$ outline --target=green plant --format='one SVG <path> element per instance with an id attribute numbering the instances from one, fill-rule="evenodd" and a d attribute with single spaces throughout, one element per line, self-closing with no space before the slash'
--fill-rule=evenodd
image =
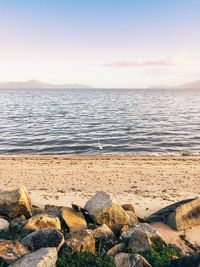
<path id="1" fill-rule="evenodd" d="M 173 258 L 174 257 L 179 257 L 181 256 L 181 252 L 178 248 L 165 244 L 159 240 L 153 240 L 152 251 L 140 254 L 143 255 L 150 264 L 154 267 L 170 267 L 171 261 Z"/>
<path id="2" fill-rule="evenodd" d="M 7 264 L 6 264 L 0 257 L 0 267 L 5 267 L 9 265 Z"/>
<path id="3" fill-rule="evenodd" d="M 115 267 L 115 265 L 113 259 L 109 258 L 102 257 L 97 254 L 94 255 L 89 253 L 75 253 L 69 254 L 71 253 L 68 253 L 64 254 L 60 254 L 58 258 L 57 265 L 57 267 Z"/>

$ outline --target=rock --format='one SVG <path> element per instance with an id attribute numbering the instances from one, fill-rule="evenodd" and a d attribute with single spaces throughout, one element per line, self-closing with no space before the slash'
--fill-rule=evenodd
<path id="1" fill-rule="evenodd" d="M 21 215 L 25 215 L 26 217 L 30 217 L 32 213 L 32 207 L 29 195 L 27 190 L 26 187 L 20 187 L 20 188 L 10 191 L 6 191 L 0 190 L 0 214 L 3 215 L 7 216 L 9 218 L 15 218 Z"/>
<path id="2" fill-rule="evenodd" d="M 30 218 L 24 226 L 24 229 L 29 230 L 35 231 L 38 230 L 46 228 L 55 228 L 59 230 L 61 230 L 61 224 L 59 218 L 49 214 L 37 214 Z"/>
<path id="3" fill-rule="evenodd" d="M 197 255 L 186 256 L 172 261 L 170 266 L 173 267 L 200 267 L 200 254 L 195 254 Z"/>
<path id="4" fill-rule="evenodd" d="M 147 262 L 145 258 L 140 255 L 136 254 L 135 255 L 128 253 L 120 253 L 116 255 L 114 259 L 116 266 L 117 267 L 151 267 L 151 265 Z"/>
<path id="5" fill-rule="evenodd" d="M 17 231 L 18 229 L 22 229 L 23 222 L 24 224 L 26 220 L 26 217 L 23 215 L 20 216 L 15 218 L 10 221 L 10 229 L 13 231 Z"/>
<path id="6" fill-rule="evenodd" d="M 187 203 L 183 204 L 178 207 L 172 212 L 168 215 L 166 222 L 167 224 L 176 230 L 184 230 L 190 228 L 194 226 L 199 226 L 200 224 L 200 198 L 197 198 Z"/>
<path id="7" fill-rule="evenodd" d="M 161 239 L 161 236 L 159 232 L 151 227 L 149 224 L 145 223 L 141 223 L 137 225 L 128 226 L 124 226 L 122 229 L 121 233 L 121 237 L 125 240 L 129 240 L 134 232 L 139 230 L 139 231 L 143 232 L 147 234 L 149 238 L 157 238 Z"/>
<path id="8" fill-rule="evenodd" d="M 5 240 L 1 240 L 0 243 L 0 257 L 4 262 L 9 263 L 10 263 L 23 256 L 29 253 L 28 249 L 22 244 L 21 243 L 17 241 Z"/>
<path id="9" fill-rule="evenodd" d="M 101 209 L 110 206 L 112 204 L 112 200 L 110 196 L 111 195 L 109 195 L 103 191 L 99 191 L 88 201 L 87 202 L 84 208 L 84 209 L 88 211 L 88 213 L 94 217 L 98 214 Z"/>
<path id="10" fill-rule="evenodd" d="M 2 218 L 0 218 L 0 231 L 4 231 L 8 230 L 9 226 L 9 225 L 8 221 Z"/>
<path id="11" fill-rule="evenodd" d="M 102 239 L 106 240 L 107 239 L 111 239 L 115 237 L 115 236 L 112 230 L 105 224 L 102 225 L 92 231 L 93 237 L 94 235 L 94 238 L 98 239 Z"/>
<path id="12" fill-rule="evenodd" d="M 64 206 L 58 206 L 47 204 L 45 206 L 45 212 L 52 215 L 56 216 L 60 218 L 61 210 L 63 207 Z"/>
<path id="13" fill-rule="evenodd" d="M 161 243 L 166 244 L 159 233 L 159 232 L 154 229 L 149 225 L 145 223 L 141 223 L 141 224 L 129 228 L 128 231 L 125 231 L 121 233 L 122 238 L 126 240 L 130 238 L 129 242 L 129 246 L 134 253 L 144 252 L 151 251 L 152 247 L 152 243 L 153 244 L 155 240 L 159 240 Z"/>
<path id="14" fill-rule="evenodd" d="M 32 251 L 35 251 L 41 248 L 46 247 L 56 247 L 58 251 L 61 248 L 64 243 L 64 238 L 63 234 L 54 228 L 47 228 L 45 229 L 39 230 L 32 233 L 31 233 L 21 240 L 21 243 L 26 246 Z"/>
<path id="15" fill-rule="evenodd" d="M 83 230 L 78 232 L 72 233 L 66 241 L 66 245 L 72 249 L 70 250 L 74 253 L 78 252 L 79 253 L 88 252 L 94 254 L 95 252 L 95 240 L 94 238 L 91 230 Z"/>
<path id="16" fill-rule="evenodd" d="M 125 244 L 124 243 L 120 243 L 116 245 L 115 246 L 108 250 L 107 255 L 111 257 L 113 257 L 119 253 L 125 248 Z"/>
<path id="17" fill-rule="evenodd" d="M 42 248 L 34 252 L 29 254 L 19 259 L 10 265 L 8 266 L 11 267 L 56 267 L 57 257 L 57 250 L 54 248 Z"/>
<path id="18" fill-rule="evenodd" d="M 135 215 L 135 210 L 133 205 L 131 204 L 123 204 L 122 207 L 125 211 L 132 211 Z"/>
<path id="19" fill-rule="evenodd" d="M 66 224 L 69 229 L 70 232 L 76 232 L 87 228 L 87 224 L 85 218 L 81 212 L 79 211 L 75 211 L 74 209 L 65 207 L 63 209 L 62 207 L 61 214 L 62 218 Z"/>
<path id="20" fill-rule="evenodd" d="M 119 231 L 124 225 L 128 224 L 129 220 L 129 217 L 122 207 L 119 205 L 114 203 L 108 207 L 106 207 L 102 209 L 97 213 L 96 217 L 96 221 L 100 224 L 105 224 L 114 231 Z"/>
<path id="21" fill-rule="evenodd" d="M 128 215 L 129 216 L 128 225 L 134 225 L 139 223 L 138 219 L 134 212 L 130 211 L 126 211 L 126 212 Z"/>
<path id="22" fill-rule="evenodd" d="M 74 204 L 72 204 L 72 208 L 76 211 L 82 212 L 82 213 L 84 216 L 87 223 L 94 223 L 95 221 L 94 222 L 94 217 L 90 215 L 89 214 L 87 210 L 83 208 L 78 205 Z"/>
<path id="23" fill-rule="evenodd" d="M 44 207 L 43 205 L 43 207 L 39 207 L 35 205 L 32 205 L 32 215 L 40 214 L 45 212 Z"/>
<path id="24" fill-rule="evenodd" d="M 184 230 L 194 226 L 199 226 L 200 224 L 200 198 L 197 198 L 193 199 L 189 199 L 178 202 L 166 207 L 151 215 L 146 219 L 150 222 L 155 222 L 160 221 L 165 223 L 176 230 Z"/>
<path id="25" fill-rule="evenodd" d="M 129 247 L 130 247 L 133 253 L 147 252 L 151 251 L 152 247 L 152 243 L 150 239 L 146 233 L 138 230 L 136 230 L 131 236 L 129 243 Z"/>

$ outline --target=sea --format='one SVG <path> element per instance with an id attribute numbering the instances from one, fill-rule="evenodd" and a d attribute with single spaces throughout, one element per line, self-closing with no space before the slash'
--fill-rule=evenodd
<path id="1" fill-rule="evenodd" d="M 152 155 L 191 154 L 198 155 L 200 152 L 200 90 L 172 89 L 100 89 L 36 89 L 0 90 L 0 155 L 50 155 L 67 154 L 98 155 L 111 154 L 118 155 Z"/>

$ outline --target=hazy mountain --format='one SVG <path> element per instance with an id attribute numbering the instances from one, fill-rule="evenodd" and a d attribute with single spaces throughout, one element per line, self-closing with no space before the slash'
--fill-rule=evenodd
<path id="1" fill-rule="evenodd" d="M 185 89 L 200 89 L 200 80 L 196 80 L 198 81 L 195 81 L 184 84 L 181 85 L 176 87 L 176 88 Z"/>
<path id="2" fill-rule="evenodd" d="M 170 87 L 163 85 L 157 85 L 149 87 L 149 89 L 167 89 Z"/>
<path id="3" fill-rule="evenodd" d="M 32 80 L 21 82 L 10 82 L 0 83 L 0 89 L 66 89 L 64 88 L 72 89 L 76 89 L 93 88 L 90 86 L 79 84 L 66 84 L 56 85 L 45 83 L 32 79 Z"/>
<path id="4" fill-rule="evenodd" d="M 172 86 L 158 85 L 149 87 L 149 89 L 200 89 L 200 80 L 196 80 L 198 81 L 194 81 L 184 84 L 183 84 L 176 86 Z"/>

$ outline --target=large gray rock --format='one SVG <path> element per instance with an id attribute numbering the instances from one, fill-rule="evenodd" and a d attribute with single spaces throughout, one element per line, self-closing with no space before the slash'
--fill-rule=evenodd
<path id="1" fill-rule="evenodd" d="M 154 229 L 149 225 L 145 223 L 140 223 L 142 224 L 137 225 L 129 230 L 129 232 L 126 232 L 122 233 L 123 238 L 128 239 L 130 235 L 129 245 L 129 246 L 133 252 L 134 253 L 146 252 L 151 251 L 153 243 L 157 240 L 162 243 L 165 244 L 165 243 L 158 231 L 157 231 Z"/>
<path id="2" fill-rule="evenodd" d="M 29 253 L 28 249 L 22 244 L 21 243 L 17 241 L 5 240 L 1 240 L 0 243 L 0 258 L 6 263 L 10 263 L 23 256 Z"/>
<path id="3" fill-rule="evenodd" d="M 46 247 L 56 247 L 58 251 L 64 243 L 64 237 L 62 233 L 54 228 L 48 228 L 40 230 L 39 230 L 32 233 L 28 235 L 24 238 L 21 241 L 21 243 L 28 247 L 31 251 L 35 251 L 41 248 Z"/>
<path id="4" fill-rule="evenodd" d="M 8 221 L 2 218 L 0 218 L 0 231 L 4 231 L 8 230 L 9 226 L 9 225 Z"/>
<path id="5" fill-rule="evenodd" d="M 134 255 L 129 253 L 120 253 L 116 255 L 114 259 L 116 266 L 117 267 L 151 267 L 151 265 L 147 262 L 145 258 L 137 254 Z"/>
<path id="6" fill-rule="evenodd" d="M 84 209 L 91 215 L 95 217 L 102 208 L 109 207 L 112 203 L 113 202 L 111 196 L 106 193 L 103 191 L 98 191 L 91 199 L 86 202 Z"/>
<path id="7" fill-rule="evenodd" d="M 150 222 L 152 222 L 161 221 L 167 224 L 176 230 L 184 230 L 190 228 L 194 226 L 199 226 L 200 224 L 200 198 L 194 198 L 196 199 L 191 199 L 185 200 L 178 202 L 166 207 L 151 215 L 146 219 Z"/>
<path id="8" fill-rule="evenodd" d="M 129 242 L 129 246 L 131 249 L 133 253 L 138 253 L 151 251 L 152 247 L 152 243 L 151 240 L 146 233 L 136 230 L 132 235 Z"/>
<path id="9" fill-rule="evenodd" d="M 121 233 L 121 237 L 125 240 L 129 240 L 134 232 L 139 230 L 140 231 L 146 233 L 150 238 L 154 237 L 157 238 L 161 238 L 161 236 L 159 232 L 151 227 L 149 224 L 145 223 L 139 223 L 141 224 L 128 226 L 123 227 Z"/>
<path id="10" fill-rule="evenodd" d="M 42 248 L 38 250 L 37 251 L 27 255 L 14 262 L 10 265 L 8 266 L 13 267 L 56 267 L 57 257 L 57 252 L 56 248 Z"/>
<path id="11" fill-rule="evenodd" d="M 32 207 L 29 195 L 27 190 L 26 187 L 21 187 L 19 188 L 14 190 L 8 191 L 0 190 L 0 215 L 4 215 L 10 218 L 15 218 L 21 215 L 25 215 L 26 217 L 30 217 L 32 214 Z"/>

